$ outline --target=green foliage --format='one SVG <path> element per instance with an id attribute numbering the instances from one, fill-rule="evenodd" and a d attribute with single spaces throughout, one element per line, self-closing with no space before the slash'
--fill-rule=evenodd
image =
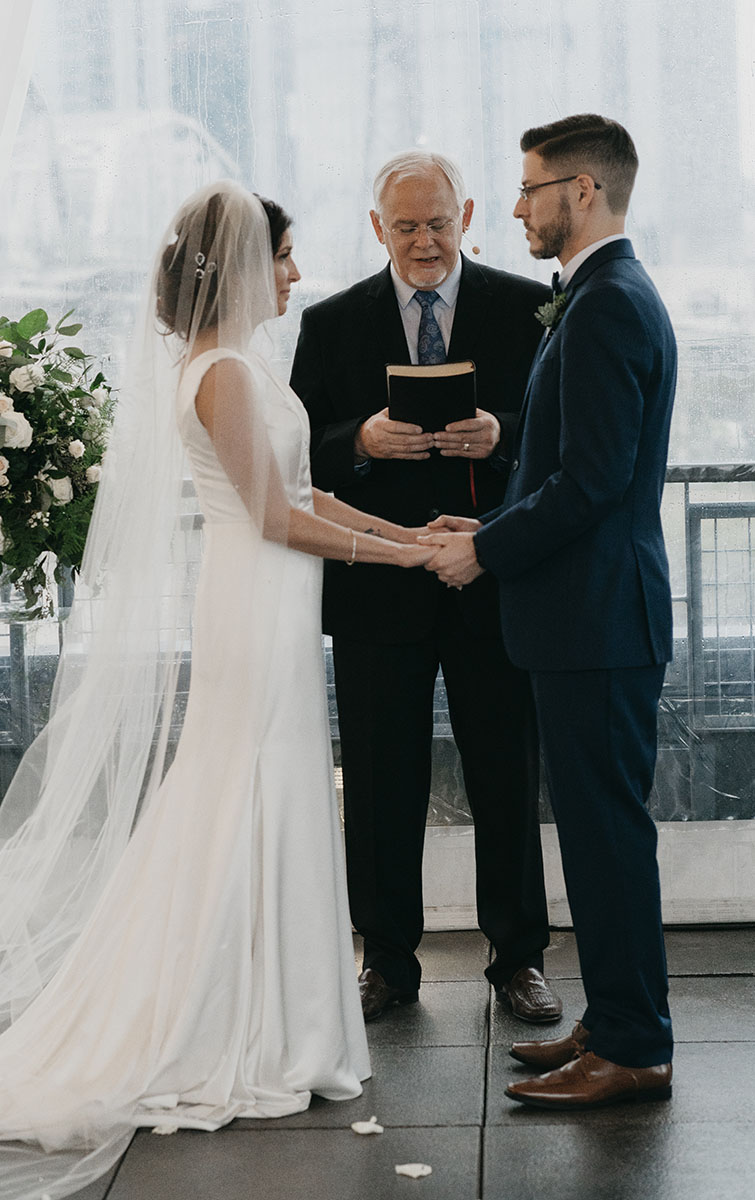
<path id="1" fill-rule="evenodd" d="M 36 618 L 53 611 L 47 578 L 51 554 L 57 561 L 56 578 L 63 567 L 79 570 L 97 491 L 99 472 L 107 444 L 115 400 L 102 372 L 93 370 L 92 357 L 76 346 L 59 346 L 60 339 L 74 337 L 82 328 L 80 324 L 65 324 L 73 310 L 65 314 L 51 332 L 46 311 L 37 308 L 16 322 L 0 316 L 0 566 L 3 582 L 11 583 L 23 593 L 25 604 L 18 617 Z"/>

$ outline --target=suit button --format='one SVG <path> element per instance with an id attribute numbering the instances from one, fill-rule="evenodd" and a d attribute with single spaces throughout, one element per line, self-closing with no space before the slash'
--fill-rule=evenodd
<path id="1" fill-rule="evenodd" d="M 432 521 L 438 518 L 441 514 L 439 508 L 430 508 L 428 516 L 428 520 Z"/>
<path id="2" fill-rule="evenodd" d="M 511 467 L 512 471 L 517 471 L 519 468 L 519 460 L 514 460 Z"/>

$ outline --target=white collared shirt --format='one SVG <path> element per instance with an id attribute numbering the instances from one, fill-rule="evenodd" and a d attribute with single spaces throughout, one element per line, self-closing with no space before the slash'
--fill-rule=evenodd
<path id="1" fill-rule="evenodd" d="M 391 262 L 391 275 L 400 310 L 411 360 L 416 365 L 418 361 L 418 343 L 419 329 L 422 307 L 415 298 L 416 289 L 400 278 Z M 440 298 L 433 306 L 433 313 L 440 329 L 447 353 L 450 342 L 462 271 L 461 255 L 459 255 L 456 265 L 444 281 L 433 289 L 437 292 Z"/>
<path id="2" fill-rule="evenodd" d="M 580 266 L 596 251 L 603 246 L 626 237 L 625 233 L 608 236 L 593 243 L 584 248 L 576 254 L 562 267 L 559 278 L 559 287 L 564 291 Z"/>

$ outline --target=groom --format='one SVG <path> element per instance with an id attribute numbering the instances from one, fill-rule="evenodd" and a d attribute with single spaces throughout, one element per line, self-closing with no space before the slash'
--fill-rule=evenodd
<path id="1" fill-rule="evenodd" d="M 523 222 L 533 257 L 560 259 L 553 302 L 540 310 L 547 328 L 530 374 L 519 428 L 511 452 L 511 476 L 503 505 L 475 522 L 465 518 L 440 518 L 430 539 L 441 547 L 430 565 L 448 585 L 464 586 L 487 569 L 498 579 L 504 642 L 514 663 L 529 670 L 587 1001 L 585 1013 L 569 1037 L 549 1042 L 514 1043 L 512 1055 L 546 1074 L 508 1086 L 509 1097 L 537 1107 L 582 1109 L 628 1099 L 664 1099 L 671 1095 L 672 1039 L 656 854 L 657 833 L 646 808 L 655 766 L 657 710 L 665 668 L 672 649 L 671 599 L 660 514 L 676 369 L 675 340 L 665 308 L 624 234 L 624 220 L 638 164 L 633 141 L 618 122 L 580 114 L 523 134 L 524 175 L 514 215 Z"/>

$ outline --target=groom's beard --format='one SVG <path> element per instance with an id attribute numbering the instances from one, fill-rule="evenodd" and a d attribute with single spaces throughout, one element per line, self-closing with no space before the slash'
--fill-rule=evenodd
<path id="1" fill-rule="evenodd" d="M 558 215 L 549 223 L 545 224 L 537 231 L 531 230 L 537 239 L 536 243 L 530 242 L 530 254 L 537 259 L 559 258 L 564 247 L 571 238 L 573 230 L 573 224 L 568 200 L 562 196 Z"/>

